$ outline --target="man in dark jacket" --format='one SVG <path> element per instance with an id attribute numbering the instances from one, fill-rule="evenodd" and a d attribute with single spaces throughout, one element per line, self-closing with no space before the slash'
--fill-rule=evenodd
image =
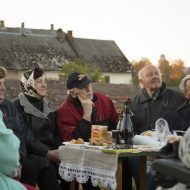
<path id="1" fill-rule="evenodd" d="M 5 98 L 5 94 L 6 90 L 4 83 L 7 72 L 7 71 L 4 67 L 0 67 L 0 110 L 2 111 L 3 115 L 3 120 L 7 128 L 12 129 L 15 134 L 19 139 L 21 141 L 20 146 L 19 153 L 20 151 L 20 161 L 22 162 L 26 154 L 26 150 L 24 141 L 22 133 L 22 127 L 20 124 L 17 110 L 14 104 Z"/>
<path id="2" fill-rule="evenodd" d="M 155 123 L 157 119 L 162 118 L 167 119 L 168 115 L 179 107 L 179 105 L 185 101 L 185 99 L 181 93 L 173 90 L 171 89 L 166 88 L 166 84 L 162 81 L 160 72 L 155 66 L 151 65 L 146 65 L 143 69 L 139 71 L 139 78 L 140 84 L 143 88 L 141 90 L 139 94 L 134 97 L 133 96 L 131 108 L 135 116 L 135 131 L 138 135 L 139 134 L 147 130 L 151 130 L 155 128 Z"/>
<path id="3" fill-rule="evenodd" d="M 183 103 L 185 99 L 181 93 L 167 88 L 164 82 L 162 82 L 161 75 L 160 71 L 154 65 L 150 64 L 142 68 L 139 72 L 139 81 L 142 88 L 139 94 L 132 98 L 131 110 L 133 111 L 134 115 L 134 124 L 135 132 L 136 134 L 140 134 L 145 131 L 154 129 L 155 127 L 155 122 L 160 118 L 162 118 L 167 119 L 169 115 L 177 109 L 179 105 Z M 147 188 L 152 190 L 155 188 L 151 186 L 151 187 Z M 137 185 L 138 187 L 138 182 Z"/>

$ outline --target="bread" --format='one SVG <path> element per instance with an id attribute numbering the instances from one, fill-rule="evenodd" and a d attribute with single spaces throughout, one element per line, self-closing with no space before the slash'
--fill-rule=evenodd
<path id="1" fill-rule="evenodd" d="M 141 135 L 146 136 L 153 136 L 154 132 L 149 130 L 146 131 L 142 133 L 141 134 Z"/>
<path id="2" fill-rule="evenodd" d="M 78 138 L 75 143 L 76 144 L 84 144 L 84 140 L 80 138 Z"/>
<path id="3" fill-rule="evenodd" d="M 69 142 L 72 144 L 84 144 L 84 140 L 80 138 L 76 139 L 73 139 Z"/>

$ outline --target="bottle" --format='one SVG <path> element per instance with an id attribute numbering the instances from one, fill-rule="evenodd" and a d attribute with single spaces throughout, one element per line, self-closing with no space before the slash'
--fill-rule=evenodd
<path id="1" fill-rule="evenodd" d="M 121 148 L 131 148 L 133 147 L 133 143 L 132 141 L 134 134 L 133 124 L 131 118 L 133 115 L 132 111 L 130 109 L 131 100 L 129 97 L 124 104 L 124 108 L 123 109 L 117 126 L 120 131 L 120 142 Z"/>

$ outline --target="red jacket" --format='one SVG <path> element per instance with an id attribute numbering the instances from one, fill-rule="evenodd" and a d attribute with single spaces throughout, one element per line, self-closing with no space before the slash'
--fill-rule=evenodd
<path id="1" fill-rule="evenodd" d="M 91 125 L 93 124 L 104 125 L 108 126 L 108 130 L 110 130 L 115 129 L 118 121 L 118 114 L 111 99 L 109 97 L 102 94 L 98 92 L 94 92 L 94 95 L 93 100 L 94 104 L 92 113 L 91 118 L 91 122 L 88 121 L 83 119 L 83 110 L 81 104 L 79 100 L 75 99 L 70 96 L 66 99 L 64 103 L 59 107 L 57 114 L 57 122 L 60 133 L 62 140 L 67 141 L 71 140 L 73 138 L 81 138 L 85 141 L 89 141 L 89 140 L 91 133 Z"/>

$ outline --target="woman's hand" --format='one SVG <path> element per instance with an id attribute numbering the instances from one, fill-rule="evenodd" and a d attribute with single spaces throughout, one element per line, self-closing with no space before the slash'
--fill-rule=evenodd
<path id="1" fill-rule="evenodd" d="M 59 154 L 57 149 L 53 150 L 48 150 L 47 155 L 47 156 L 49 159 L 50 160 L 56 163 L 60 163 L 60 161 Z"/>

